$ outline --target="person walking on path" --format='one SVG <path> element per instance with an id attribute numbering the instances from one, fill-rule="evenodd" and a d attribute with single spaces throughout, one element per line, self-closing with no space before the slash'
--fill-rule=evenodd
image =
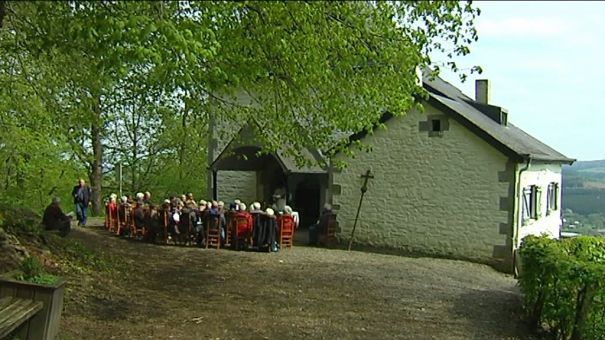
<path id="1" fill-rule="evenodd" d="M 74 200 L 75 207 L 78 220 L 78 226 L 85 226 L 87 219 L 87 210 L 92 194 L 90 187 L 87 186 L 84 179 L 80 179 L 78 185 L 74 186 L 72 193 Z"/>

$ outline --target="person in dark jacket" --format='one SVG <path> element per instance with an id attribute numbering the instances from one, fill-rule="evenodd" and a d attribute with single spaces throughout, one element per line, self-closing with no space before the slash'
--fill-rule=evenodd
<path id="1" fill-rule="evenodd" d="M 77 217 L 79 222 L 78 225 L 82 227 L 86 225 L 87 217 L 87 210 L 92 194 L 90 187 L 87 186 L 84 179 L 80 179 L 78 185 L 74 186 L 72 193 L 72 197 L 74 197 L 74 201 Z"/>
<path id="2" fill-rule="evenodd" d="M 309 226 L 309 245 L 317 245 L 319 241 L 319 236 L 326 231 L 328 225 L 329 219 L 332 214 L 332 209 L 330 204 L 326 203 L 322 212 L 319 219 L 316 224 Z"/>
<path id="3" fill-rule="evenodd" d="M 58 197 L 54 197 L 50 205 L 45 209 L 42 222 L 46 230 L 59 230 L 59 234 L 64 237 L 70 232 L 71 226 L 71 217 L 63 213 L 63 212 L 60 206 L 60 200 Z"/>

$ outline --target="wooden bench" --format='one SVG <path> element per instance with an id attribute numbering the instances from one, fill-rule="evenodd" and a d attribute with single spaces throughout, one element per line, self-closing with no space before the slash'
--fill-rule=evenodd
<path id="1" fill-rule="evenodd" d="M 0 298 L 0 339 L 3 339 L 10 334 L 20 326 L 28 321 L 43 308 L 43 303 L 39 301 L 36 301 L 7 296 L 7 297 Z M 26 334 L 24 338 L 28 338 Z"/>

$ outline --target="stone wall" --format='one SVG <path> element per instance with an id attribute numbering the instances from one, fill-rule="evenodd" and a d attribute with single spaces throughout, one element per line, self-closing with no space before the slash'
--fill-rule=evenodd
<path id="1" fill-rule="evenodd" d="M 349 159 L 347 168 L 333 175 L 334 192 L 333 203 L 338 210 L 338 218 L 341 229 L 339 236 L 347 240 L 353 225 L 362 183 L 361 174 L 371 169 L 375 178 L 370 180 L 355 236 L 356 243 L 383 248 L 392 248 L 435 255 L 469 259 L 496 264 L 502 262 L 501 257 L 510 257 L 512 224 L 509 206 L 503 202 L 511 201 L 515 167 L 510 165 L 506 156 L 454 120 L 444 115 L 426 103 L 424 113 L 412 110 L 403 118 L 394 118 L 388 121 L 386 130 L 378 129 L 362 141 L 372 145 L 373 151 L 369 153 L 358 152 L 354 159 Z M 441 120 L 442 133 L 430 133 L 431 119 Z M 508 253 L 501 252 L 508 248 Z"/>
<path id="2" fill-rule="evenodd" d="M 257 199 L 256 191 L 257 189 L 257 174 L 253 171 L 217 171 L 217 192 L 218 200 L 226 202 L 232 202 L 236 199 L 240 199 L 243 203 L 249 204 Z"/>

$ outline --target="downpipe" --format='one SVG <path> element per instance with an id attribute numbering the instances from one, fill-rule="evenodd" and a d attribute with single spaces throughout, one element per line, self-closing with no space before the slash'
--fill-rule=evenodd
<path id="1" fill-rule="evenodd" d="M 515 220 L 513 226 L 513 242 L 512 246 L 513 248 L 512 257 L 512 261 L 514 277 L 517 278 L 519 274 L 516 262 L 517 254 L 517 249 L 516 249 L 518 242 L 518 231 L 520 227 L 519 216 L 519 212 L 522 208 L 520 205 L 523 203 L 519 199 L 519 206 L 515 214 Z M 526 155 L 527 159 L 527 162 L 524 168 L 520 169 L 517 175 L 516 192 L 516 198 L 519 198 L 519 194 L 521 193 L 521 182 L 522 174 L 530 168 L 531 164 L 531 159 L 529 155 Z M 517 224 L 517 228 L 514 228 L 515 223 Z"/>

